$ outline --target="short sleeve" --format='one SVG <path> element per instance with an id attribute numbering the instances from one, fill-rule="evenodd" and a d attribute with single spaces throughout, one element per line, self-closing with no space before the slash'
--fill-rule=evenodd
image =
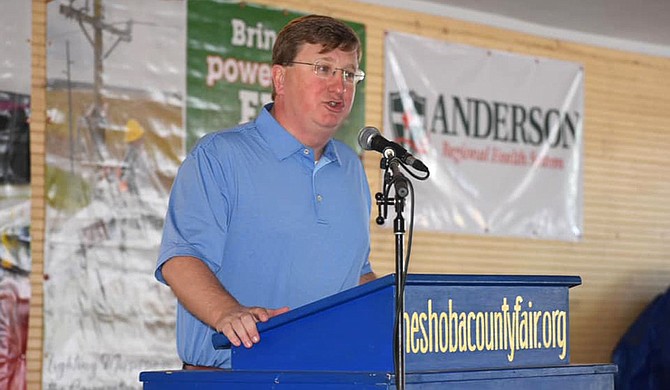
<path id="1" fill-rule="evenodd" d="M 224 166 L 218 156 L 202 145 L 198 145 L 187 157 L 180 167 L 172 187 L 155 274 L 158 280 L 165 283 L 161 271 L 162 265 L 171 258 L 177 256 L 191 256 L 203 260 L 215 274 L 222 263 L 229 220 L 229 184 Z"/>

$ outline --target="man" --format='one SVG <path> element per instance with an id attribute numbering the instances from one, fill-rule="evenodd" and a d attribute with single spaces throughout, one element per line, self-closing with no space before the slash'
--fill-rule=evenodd
<path id="1" fill-rule="evenodd" d="M 250 347 L 261 341 L 255 324 L 300 306 L 376 278 L 369 264 L 369 220 L 371 204 L 368 184 L 361 162 L 352 150 L 332 137 L 351 112 L 357 82 L 363 81 L 364 73 L 358 67 L 361 52 L 360 41 L 351 28 L 330 17 L 311 15 L 292 20 L 279 34 L 273 48 L 272 73 L 274 103 L 266 105 L 254 122 L 204 136 L 184 160 L 173 185 L 156 272 L 157 279 L 169 285 L 178 298 L 177 347 L 185 368 L 229 367 L 229 351 L 214 350 L 210 336 L 221 331 L 236 346 Z"/>

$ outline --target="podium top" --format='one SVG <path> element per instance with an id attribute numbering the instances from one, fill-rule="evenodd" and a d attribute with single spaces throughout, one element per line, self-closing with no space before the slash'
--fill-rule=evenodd
<path id="1" fill-rule="evenodd" d="M 494 275 L 472 274 L 408 274 L 406 280 L 406 286 L 429 286 L 442 287 L 446 286 L 483 287 L 563 287 L 570 288 L 581 284 L 581 277 L 577 276 L 553 275 Z M 257 323 L 259 333 L 263 333 L 311 315 L 379 291 L 395 285 L 395 274 L 390 274 L 360 286 L 355 287 L 291 310 L 264 323 Z M 220 333 L 215 333 L 212 338 L 214 349 L 231 349 L 231 344 L 227 337 Z"/>
<path id="2" fill-rule="evenodd" d="M 581 277 L 577 276 L 555 275 L 494 275 L 472 274 L 407 274 L 406 285 L 417 285 L 426 284 L 437 285 L 488 286 L 559 286 L 573 287 L 581 284 Z M 373 282 L 384 281 L 388 284 L 393 284 L 395 281 L 395 274 L 390 274 Z"/>

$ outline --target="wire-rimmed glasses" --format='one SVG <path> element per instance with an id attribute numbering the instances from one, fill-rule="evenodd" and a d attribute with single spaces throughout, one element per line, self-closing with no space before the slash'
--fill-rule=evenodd
<path id="1" fill-rule="evenodd" d="M 290 61 L 285 65 L 298 64 L 312 66 L 313 68 L 314 74 L 321 78 L 328 78 L 334 76 L 338 70 L 342 72 L 342 77 L 345 82 L 349 84 L 356 84 L 364 80 L 365 76 L 364 71 L 359 69 L 354 71 L 335 67 L 333 65 L 326 62 L 316 61 L 312 63 L 296 61 Z"/>

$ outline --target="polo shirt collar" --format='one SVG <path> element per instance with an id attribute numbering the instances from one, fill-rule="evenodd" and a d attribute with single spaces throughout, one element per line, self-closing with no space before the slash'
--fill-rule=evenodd
<path id="1" fill-rule="evenodd" d="M 295 153 L 301 153 L 307 147 L 300 142 L 276 121 L 276 120 L 271 114 L 273 103 L 269 103 L 262 109 L 255 122 L 261 136 L 266 142 L 269 148 L 278 159 L 283 160 Z M 322 159 L 326 158 L 330 161 L 340 163 L 339 156 L 336 143 L 331 138 L 324 148 Z"/>
<path id="2" fill-rule="evenodd" d="M 338 152 L 336 143 L 331 138 L 328 143 L 326 145 L 323 152 L 322 159 L 326 159 L 326 161 L 335 162 L 339 165 L 341 165 Z"/>

